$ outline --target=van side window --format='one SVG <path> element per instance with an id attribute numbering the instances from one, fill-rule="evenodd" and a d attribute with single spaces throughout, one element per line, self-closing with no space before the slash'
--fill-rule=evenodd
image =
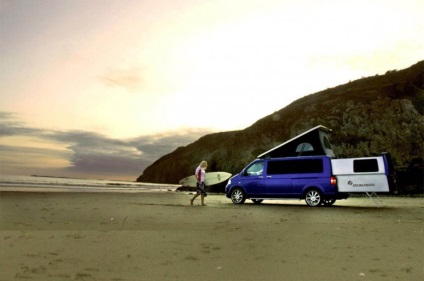
<path id="1" fill-rule="evenodd" d="M 379 172 L 377 159 L 362 159 L 360 160 L 354 160 L 353 163 L 354 172 L 356 173 L 365 172 Z"/>
<path id="2" fill-rule="evenodd" d="M 268 175 L 279 174 L 291 174 L 314 173 L 323 173 L 323 164 L 322 159 L 309 159 L 305 160 L 299 160 L 277 161 L 268 161 L 267 172 Z"/>
<path id="3" fill-rule="evenodd" d="M 324 136 L 323 139 L 324 147 L 328 149 L 332 149 L 331 146 L 330 142 L 327 136 Z"/>
<path id="4" fill-rule="evenodd" d="M 246 169 L 245 174 L 245 175 L 252 176 L 262 175 L 263 173 L 264 162 L 256 162 L 251 166 Z"/>
<path id="5" fill-rule="evenodd" d="M 296 149 L 296 152 L 315 151 L 314 150 L 313 146 L 309 143 L 302 143 L 298 145 Z"/>

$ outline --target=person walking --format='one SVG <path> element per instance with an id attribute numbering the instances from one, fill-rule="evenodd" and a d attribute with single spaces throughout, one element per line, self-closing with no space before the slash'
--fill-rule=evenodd
<path id="1" fill-rule="evenodd" d="M 206 206 L 206 204 L 204 204 L 204 197 L 206 197 L 205 186 L 204 182 L 206 170 L 207 168 L 207 162 L 205 161 L 201 161 L 201 162 L 195 171 L 196 181 L 197 179 L 196 186 L 197 186 L 196 193 L 192 199 L 190 201 L 192 206 L 194 201 L 200 194 L 201 198 L 201 204 L 202 206 Z"/>

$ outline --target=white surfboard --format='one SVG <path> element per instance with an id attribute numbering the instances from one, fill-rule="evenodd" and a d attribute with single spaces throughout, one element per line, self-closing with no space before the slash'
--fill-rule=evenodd
<path id="1" fill-rule="evenodd" d="M 206 173 L 205 174 L 205 185 L 208 186 L 217 184 L 225 181 L 230 178 L 232 174 L 225 172 L 208 172 Z M 190 176 L 180 180 L 179 182 L 182 186 L 195 187 L 196 187 L 196 181 L 197 183 L 196 177 L 197 176 L 193 175 L 191 176 Z"/>

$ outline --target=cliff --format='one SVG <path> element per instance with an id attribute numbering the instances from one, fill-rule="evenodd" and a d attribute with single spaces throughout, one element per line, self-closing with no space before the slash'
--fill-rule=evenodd
<path id="1" fill-rule="evenodd" d="M 195 142 L 184 147 L 180 147 L 173 152 L 163 156 L 146 169 L 136 181 L 167 183 L 177 183 L 182 178 L 193 173 L 200 160 L 206 160 L 209 164 L 208 171 L 226 171 L 234 174 L 238 172 L 261 153 L 317 125 L 323 125 L 334 130 L 329 137 L 338 158 L 380 155 L 383 151 L 391 153 L 397 175 L 398 189 L 399 193 L 423 193 L 424 115 L 424 60 L 406 69 L 389 71 L 385 74 L 364 78 L 306 96 L 297 100 L 284 108 L 263 118 L 244 130 L 217 133 L 204 136 Z"/>

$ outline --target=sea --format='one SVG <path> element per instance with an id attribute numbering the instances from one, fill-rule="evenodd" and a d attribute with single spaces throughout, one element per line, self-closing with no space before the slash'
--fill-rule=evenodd
<path id="1" fill-rule="evenodd" d="M 180 185 L 147 183 L 126 181 L 102 180 L 69 178 L 61 177 L 39 176 L 0 175 L 0 188 L 5 187 L 9 190 L 15 190 L 32 188 L 37 189 L 43 188 L 44 189 L 56 189 L 60 188 L 61 190 L 70 191 L 129 191 L 133 192 L 152 191 L 174 191 Z"/>

